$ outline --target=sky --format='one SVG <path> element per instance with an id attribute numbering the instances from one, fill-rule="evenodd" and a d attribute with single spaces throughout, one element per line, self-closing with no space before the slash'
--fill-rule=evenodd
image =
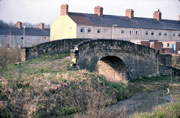
<path id="1" fill-rule="evenodd" d="M 118 15 L 123 16 L 125 15 L 125 11 L 127 8 L 131 8 L 135 11 L 134 15 L 136 16 L 134 17 L 143 17 L 152 18 L 153 14 L 153 12 L 158 10 L 159 8 L 162 13 L 162 18 L 165 19 L 178 20 L 180 13 L 180 0 L 0 0 L 0 20 L 2 20 L 8 23 L 12 22 L 15 23 L 18 21 L 33 23 L 34 24 L 43 22 L 46 24 L 51 24 L 60 14 L 60 5 L 66 3 L 69 5 L 69 12 L 73 12 L 94 13 L 94 7 L 97 6 L 102 6 L 104 10 L 103 12 L 104 14 L 113 15 Z"/>

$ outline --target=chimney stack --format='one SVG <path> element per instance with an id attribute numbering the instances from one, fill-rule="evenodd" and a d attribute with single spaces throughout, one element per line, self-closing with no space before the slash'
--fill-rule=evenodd
<path id="1" fill-rule="evenodd" d="M 125 13 L 125 17 L 126 16 L 131 19 L 135 18 L 134 17 L 134 10 L 132 9 L 126 9 Z"/>
<path id="2" fill-rule="evenodd" d="M 68 7 L 70 7 L 66 4 L 62 4 L 61 7 L 60 15 L 62 16 L 67 15 L 68 15 Z"/>
<path id="3" fill-rule="evenodd" d="M 39 25 L 39 29 L 42 30 L 44 30 L 44 23 L 40 23 Z"/>
<path id="4" fill-rule="evenodd" d="M 94 9 L 94 14 L 98 15 L 99 16 L 103 16 L 103 8 L 100 6 L 96 6 Z"/>
<path id="5" fill-rule="evenodd" d="M 17 20 L 16 27 L 19 29 L 23 28 L 22 27 L 22 22 L 18 21 Z"/>
<path id="6" fill-rule="evenodd" d="M 158 21 L 162 20 L 161 19 L 162 14 L 161 13 L 159 9 L 157 10 L 159 11 L 155 11 L 153 14 L 153 18 L 157 20 Z"/>

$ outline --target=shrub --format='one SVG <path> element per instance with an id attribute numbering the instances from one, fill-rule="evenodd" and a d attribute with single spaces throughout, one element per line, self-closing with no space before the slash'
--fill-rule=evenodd
<path id="1" fill-rule="evenodd" d="M 20 49 L 8 48 L 0 48 L 0 67 L 2 67 L 8 64 L 17 63 L 15 62 L 20 62 L 21 58 L 21 50 Z"/>

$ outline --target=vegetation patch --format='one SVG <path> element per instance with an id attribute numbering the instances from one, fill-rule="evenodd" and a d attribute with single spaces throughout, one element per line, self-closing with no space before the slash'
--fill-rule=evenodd
<path id="1" fill-rule="evenodd" d="M 20 62 L 21 58 L 20 59 L 21 55 L 20 57 L 21 53 L 21 50 L 20 49 L 10 48 L 0 48 L 0 68 L 1 68 L 7 65 L 8 64 L 17 63 L 15 62 Z"/>
<path id="2" fill-rule="evenodd" d="M 98 114 L 98 110 L 105 107 L 116 103 L 121 100 L 126 99 L 141 92 L 148 92 L 165 88 L 170 87 L 168 83 L 180 83 L 180 77 L 172 77 L 173 79 L 165 76 L 161 77 L 141 78 L 142 79 L 133 80 L 127 84 L 121 83 L 116 83 L 108 81 L 102 76 L 98 75 L 96 72 L 91 73 L 85 70 L 78 70 L 70 66 L 70 59 L 69 54 L 60 54 L 58 55 L 53 55 L 45 56 L 19 63 L 20 64 L 10 64 L 1 68 L 0 69 L 0 117 L 4 118 L 9 117 L 47 117 L 51 117 L 55 116 L 62 117 L 75 113 L 80 112 L 90 111 Z"/>
<path id="3" fill-rule="evenodd" d="M 139 78 L 135 80 L 131 80 L 128 85 L 128 87 L 131 93 L 147 92 L 150 92 L 159 90 L 166 89 L 170 87 L 169 85 L 172 84 L 180 84 L 180 77 L 176 76 L 158 76 L 154 77 L 149 77 Z"/>
<path id="4" fill-rule="evenodd" d="M 179 118 L 180 116 L 180 95 L 178 96 L 177 96 L 173 99 L 175 99 L 178 101 L 170 105 L 159 106 L 159 107 L 154 108 L 154 112 L 150 113 L 142 113 L 136 114 L 135 113 L 134 118 Z"/>
<path id="5" fill-rule="evenodd" d="M 71 106 L 66 106 L 61 108 L 61 114 L 64 115 L 69 115 L 74 113 L 78 113 L 76 112 L 81 111 L 82 108 L 77 106 L 69 105 Z"/>

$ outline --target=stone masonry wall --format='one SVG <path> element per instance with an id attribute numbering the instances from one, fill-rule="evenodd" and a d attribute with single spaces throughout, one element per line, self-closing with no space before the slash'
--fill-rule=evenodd
<path id="1" fill-rule="evenodd" d="M 159 53 L 157 50 L 143 46 L 134 44 L 127 41 L 118 40 L 114 40 L 110 39 L 111 40 L 100 39 L 96 40 L 86 39 L 63 39 L 65 40 L 60 40 L 48 42 L 38 45 L 35 46 L 22 49 L 21 57 L 22 61 L 23 61 L 34 58 L 44 55 L 58 54 L 65 53 L 69 53 L 73 48 L 74 50 L 71 56 L 72 56 L 72 60 L 74 64 L 76 64 L 79 69 L 86 69 L 90 71 L 96 71 L 96 66 L 98 61 L 105 57 L 110 56 L 116 57 L 120 59 L 125 64 L 124 68 L 127 72 L 127 79 L 133 79 L 146 76 L 168 75 L 180 75 L 180 70 L 170 67 L 172 64 L 171 59 L 171 55 L 159 55 Z M 111 62 L 115 64 L 118 62 Z M 110 59 L 109 61 L 114 61 Z"/>
<path id="2" fill-rule="evenodd" d="M 81 42 L 87 40 L 91 40 L 89 39 L 66 39 L 62 40 L 58 40 L 45 43 L 42 43 L 42 44 L 31 47 L 25 48 L 26 56 L 26 60 L 38 57 L 44 55 L 58 54 L 65 53 L 69 53 L 71 49 L 73 49 L 75 45 L 76 45 Z"/>
<path id="3" fill-rule="evenodd" d="M 159 54 L 158 58 L 159 64 L 160 65 L 168 66 L 172 66 L 172 55 L 170 54 Z"/>
<path id="4" fill-rule="evenodd" d="M 160 66 L 159 68 L 160 72 L 159 70 L 160 74 L 160 75 L 164 75 L 175 76 L 180 76 L 180 69 L 177 69 L 172 67 L 164 66 Z"/>
<path id="5" fill-rule="evenodd" d="M 125 63 L 127 72 L 127 79 L 134 79 L 139 77 L 150 76 L 157 76 L 159 73 L 159 68 L 157 63 L 157 59 L 158 51 L 154 49 L 139 45 L 134 44 L 127 41 L 117 40 L 113 40 L 97 39 L 99 40 L 85 41 L 80 43 L 76 48 L 75 54 L 75 58 L 76 64 L 79 69 L 86 69 L 90 71 L 96 71 L 96 65 L 98 61 L 104 57 L 110 56 L 114 56 L 119 58 L 120 59 Z"/>

